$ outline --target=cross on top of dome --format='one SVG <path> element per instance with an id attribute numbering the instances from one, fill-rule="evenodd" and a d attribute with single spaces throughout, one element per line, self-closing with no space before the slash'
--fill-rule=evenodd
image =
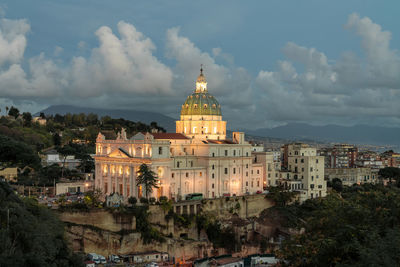
<path id="1" fill-rule="evenodd" d="M 196 81 L 196 89 L 195 91 L 196 93 L 207 92 L 207 82 L 205 76 L 203 74 L 203 66 L 201 63 L 200 74 Z"/>

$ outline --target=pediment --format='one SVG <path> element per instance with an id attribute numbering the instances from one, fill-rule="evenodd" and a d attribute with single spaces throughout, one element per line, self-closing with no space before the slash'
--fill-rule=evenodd
<path id="1" fill-rule="evenodd" d="M 109 155 L 108 153 L 108 157 L 117 158 L 131 158 L 131 156 L 125 151 L 121 148 L 120 148 L 113 150 Z"/>

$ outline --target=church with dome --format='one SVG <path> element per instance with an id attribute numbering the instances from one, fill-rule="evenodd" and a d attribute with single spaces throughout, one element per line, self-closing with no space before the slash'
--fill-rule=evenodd
<path id="1" fill-rule="evenodd" d="M 139 198 L 144 196 L 142 186 L 136 184 L 136 176 L 140 165 L 145 163 L 157 174 L 159 186 L 153 190 L 152 196 L 157 198 L 164 196 L 176 200 L 185 199 L 193 194 L 201 194 L 205 198 L 250 194 L 262 192 L 267 182 L 268 159 L 266 153 L 255 149 L 246 140 L 243 132 L 233 132 L 232 137 L 227 139 L 226 130 L 226 122 L 222 118 L 221 106 L 214 96 L 208 92 L 207 81 L 202 68 L 195 84 L 194 92 L 188 96 L 181 107 L 180 120 L 176 121 L 176 133 L 139 133 L 129 138 L 123 128 L 116 138 L 112 140 L 106 139 L 103 134 L 99 133 L 96 141 L 95 168 L 95 187 L 107 195 L 118 193 L 126 198 L 133 197 Z"/>

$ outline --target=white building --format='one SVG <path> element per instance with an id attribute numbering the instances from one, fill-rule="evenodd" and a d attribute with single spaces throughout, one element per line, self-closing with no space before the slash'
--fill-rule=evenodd
<path id="1" fill-rule="evenodd" d="M 245 139 L 243 132 L 234 132 L 231 140 L 226 138 L 226 122 L 222 120 L 221 108 L 217 100 L 208 92 L 206 79 L 201 71 L 196 83 L 196 89 L 186 100 L 182 106 L 180 120 L 176 122 L 176 133 L 140 133 L 128 138 L 124 129 L 115 140 L 107 140 L 100 132 L 97 138 L 96 143 L 95 167 L 96 187 L 106 194 L 117 192 L 126 197 L 133 196 L 138 197 L 142 196 L 142 186 L 136 186 L 136 177 L 139 166 L 145 162 L 158 176 L 160 184 L 158 189 L 153 192 L 154 197 L 165 196 L 176 199 L 183 198 L 190 193 L 202 193 L 204 197 L 209 198 L 218 197 L 226 195 L 240 195 L 262 191 L 267 173 L 266 152 L 252 152 L 252 146 Z"/>
<path id="2" fill-rule="evenodd" d="M 325 197 L 327 193 L 327 184 L 324 178 L 324 156 L 317 156 L 317 149 L 306 144 L 298 143 L 294 143 L 283 146 L 282 151 L 282 170 L 280 174 L 281 179 L 280 182 L 282 184 L 288 189 L 292 191 L 298 191 L 301 193 L 300 200 L 310 199 L 317 197 Z"/>

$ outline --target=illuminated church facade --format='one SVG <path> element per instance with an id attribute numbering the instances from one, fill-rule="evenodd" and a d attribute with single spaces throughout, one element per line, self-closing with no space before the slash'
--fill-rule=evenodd
<path id="1" fill-rule="evenodd" d="M 208 92 L 206 79 L 201 70 L 196 82 L 195 92 L 188 96 L 181 108 L 180 120 L 176 122 L 176 133 L 140 133 L 128 138 L 124 128 L 114 140 L 107 140 L 103 134 L 99 133 L 96 141 L 95 170 L 96 181 L 95 186 L 107 195 L 116 192 L 127 198 L 133 196 L 138 198 L 142 196 L 142 187 L 136 185 L 136 176 L 140 165 L 144 163 L 150 166 L 157 175 L 159 180 L 159 188 L 153 190 L 152 196 L 156 197 L 165 196 L 174 200 L 183 199 L 189 194 L 200 193 L 206 198 L 250 194 L 262 191 L 266 181 L 267 164 L 265 152 L 252 152 L 252 145 L 245 141 L 244 132 L 233 132 L 232 139 L 226 139 L 226 121 L 222 120 L 221 106 L 215 98 Z"/>

